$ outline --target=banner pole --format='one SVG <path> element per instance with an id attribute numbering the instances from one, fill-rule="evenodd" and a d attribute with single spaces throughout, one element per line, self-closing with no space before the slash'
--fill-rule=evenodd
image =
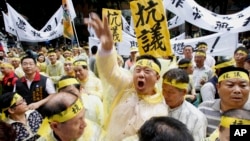
<path id="1" fill-rule="evenodd" d="M 74 20 L 71 21 L 73 28 L 76 39 L 78 48 L 79 46 L 80 48 L 80 46 L 77 34 L 75 27 Z"/>

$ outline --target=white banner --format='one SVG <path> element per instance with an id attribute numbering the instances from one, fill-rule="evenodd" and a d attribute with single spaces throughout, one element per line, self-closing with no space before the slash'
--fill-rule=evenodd
<path id="1" fill-rule="evenodd" d="M 165 8 L 180 17 L 192 24 L 199 27 L 210 31 L 217 32 L 231 32 L 235 33 L 249 31 L 250 29 L 250 6 L 242 11 L 235 14 L 227 15 L 220 15 L 212 12 L 204 8 L 199 5 L 193 0 L 164 0 L 164 4 Z"/>
<path id="2" fill-rule="evenodd" d="M 61 36 L 63 32 L 63 26 L 61 22 L 63 17 L 63 10 L 61 6 L 57 11 L 52 17 L 49 21 L 51 23 L 47 23 L 43 29 L 39 31 L 35 29 L 17 12 L 7 3 L 8 12 L 8 16 L 10 20 L 11 20 L 13 25 L 10 24 L 12 23 L 9 23 L 16 31 L 18 38 L 20 41 L 37 42 L 41 42 L 51 40 L 57 38 Z"/>
<path id="3" fill-rule="evenodd" d="M 171 40 L 171 42 L 174 40 L 181 40 L 185 39 L 185 32 L 181 34 L 169 40 Z"/>
<path id="4" fill-rule="evenodd" d="M 173 51 L 177 57 L 183 54 L 183 47 L 186 45 L 190 45 L 194 47 L 195 50 L 195 48 L 197 43 L 203 41 L 204 41 L 208 44 L 208 48 L 207 53 L 213 56 L 233 56 L 233 53 L 238 44 L 238 33 L 216 33 L 214 34 L 198 38 L 189 39 L 181 40 L 171 40 L 171 44 Z"/>
<path id="5" fill-rule="evenodd" d="M 10 19 L 8 15 L 6 15 L 2 10 L 2 13 L 4 21 L 5 28 L 6 32 L 13 34 L 11 35 L 16 35 L 16 31 L 13 24 L 12 20 Z"/>
<path id="6" fill-rule="evenodd" d="M 181 25 L 182 24 L 186 23 L 185 22 L 183 19 L 178 16 L 176 16 L 171 19 L 167 21 L 169 22 L 167 22 L 169 30 Z"/>

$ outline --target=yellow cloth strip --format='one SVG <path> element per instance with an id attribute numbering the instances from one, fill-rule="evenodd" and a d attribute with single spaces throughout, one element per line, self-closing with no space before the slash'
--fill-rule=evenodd
<path id="1" fill-rule="evenodd" d="M 245 73 L 241 71 L 232 71 L 224 73 L 223 74 L 219 76 L 218 81 L 219 82 L 227 79 L 238 78 L 244 79 L 248 81 L 249 81 L 249 76 Z"/>
<path id="2" fill-rule="evenodd" d="M 154 70 L 159 74 L 160 72 L 160 68 L 156 63 L 151 60 L 146 59 L 142 59 L 138 61 L 137 61 L 135 66 L 149 67 L 150 68 Z"/>
<path id="3" fill-rule="evenodd" d="M 224 68 L 224 67 L 233 66 L 234 64 L 234 62 L 232 58 L 231 60 L 217 65 L 213 68 L 217 69 Z"/>
<path id="4" fill-rule="evenodd" d="M 75 63 L 74 61 L 74 66 L 87 66 L 87 62 L 85 61 L 76 61 Z"/>
<path id="5" fill-rule="evenodd" d="M 187 89 L 188 87 L 188 83 L 177 83 L 175 79 L 174 79 L 170 82 L 166 80 L 168 79 L 164 79 L 163 82 L 165 84 L 167 84 L 175 87 L 181 89 Z"/>
<path id="6" fill-rule="evenodd" d="M 205 45 L 201 45 L 197 47 L 199 48 L 197 49 L 206 48 L 208 47 Z"/>
<path id="7" fill-rule="evenodd" d="M 245 55 L 247 55 L 247 53 L 241 50 L 238 50 L 237 53 L 241 53 Z"/>
<path id="8" fill-rule="evenodd" d="M 56 53 L 55 52 L 51 52 L 47 54 L 49 55 L 47 56 L 52 55 L 56 55 Z"/>
<path id="9" fill-rule="evenodd" d="M 63 52 L 65 53 L 72 53 L 72 52 L 67 50 L 65 51 Z"/>
<path id="10" fill-rule="evenodd" d="M 61 112 L 61 113 L 53 115 L 53 116 L 48 118 L 49 122 L 54 122 L 52 121 L 59 122 L 64 122 L 69 120 L 73 118 L 79 114 L 84 107 L 83 108 L 83 104 L 81 100 L 80 99 L 79 97 L 75 102 L 74 104 L 73 104 L 64 111 Z"/>
<path id="11" fill-rule="evenodd" d="M 65 63 L 72 63 L 76 60 L 72 59 L 74 58 L 69 57 L 65 58 L 64 64 Z"/>
<path id="12" fill-rule="evenodd" d="M 60 89 L 66 86 L 77 84 L 79 84 L 79 82 L 74 78 L 67 78 L 69 79 L 65 79 L 58 82 L 58 89 Z"/>
<path id="13" fill-rule="evenodd" d="M 224 116 L 222 116 L 221 119 L 220 125 L 226 128 L 229 128 L 231 124 L 232 125 L 250 125 L 250 120 L 243 119 L 230 117 Z"/>
<path id="14" fill-rule="evenodd" d="M 178 67 L 183 68 L 185 68 L 189 66 L 192 66 L 192 63 L 188 63 L 184 64 L 178 65 Z"/>
<path id="15" fill-rule="evenodd" d="M 2 111 L 4 112 L 5 111 L 16 103 L 17 101 L 22 99 L 22 95 L 21 97 L 18 93 L 15 93 L 12 99 L 9 107 L 3 109 Z"/>
<path id="16" fill-rule="evenodd" d="M 196 52 L 195 55 L 202 56 L 206 56 L 206 53 L 200 52 Z"/>
<path id="17" fill-rule="evenodd" d="M 13 69 L 15 68 L 9 63 L 2 63 L 0 66 L 0 67 Z"/>

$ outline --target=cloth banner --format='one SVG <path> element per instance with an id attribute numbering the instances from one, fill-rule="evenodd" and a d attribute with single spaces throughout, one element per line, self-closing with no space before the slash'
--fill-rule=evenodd
<path id="1" fill-rule="evenodd" d="M 195 51 L 197 49 L 195 48 L 197 43 L 202 41 L 206 41 L 207 45 L 208 43 L 208 48 L 207 53 L 213 56 L 233 56 L 234 51 L 238 45 L 238 33 L 214 33 L 214 34 L 197 38 L 180 40 L 171 40 L 171 44 L 173 51 L 177 57 L 178 56 L 183 55 L 183 47 L 186 45 L 192 45 Z"/>
<path id="2" fill-rule="evenodd" d="M 109 25 L 110 27 L 110 29 L 112 33 L 114 42 L 121 42 L 122 40 L 122 15 L 121 10 L 116 10 L 103 8 L 102 11 L 103 18 L 105 16 L 107 16 Z"/>
<path id="3" fill-rule="evenodd" d="M 217 14 L 210 11 L 197 4 L 194 0 L 164 0 L 164 8 L 172 12 L 186 21 L 194 25 L 206 30 L 216 32 L 231 32 L 235 33 L 249 31 L 250 29 L 250 6 L 239 12 L 234 14 L 222 15 Z"/>
<path id="4" fill-rule="evenodd" d="M 51 40 L 59 37 L 62 36 L 63 30 L 62 31 L 63 28 L 61 23 L 63 15 L 63 10 L 61 6 L 52 17 L 51 23 L 47 23 L 45 27 L 41 30 L 39 31 L 35 29 L 28 23 L 26 19 L 25 19 L 17 12 L 7 3 L 8 13 L 9 23 L 4 23 L 16 30 L 16 35 L 15 33 L 13 34 L 19 37 L 17 37 L 20 41 L 35 42 L 41 42 Z M 8 32 L 8 27 L 7 29 L 6 31 Z M 12 31 L 11 35 L 13 33 Z"/>
<path id="5" fill-rule="evenodd" d="M 63 35 L 66 39 L 67 38 L 71 40 L 74 40 L 74 34 L 72 20 L 73 22 L 73 17 L 71 17 L 72 13 L 71 12 L 73 11 L 69 11 L 71 10 L 69 9 L 73 7 L 71 5 L 71 7 L 69 5 L 69 1 L 72 1 L 70 0 L 62 0 L 63 14 Z M 72 4 L 72 2 L 70 3 Z M 73 12 L 74 14 L 74 11 Z"/>
<path id="6" fill-rule="evenodd" d="M 136 1 L 131 1 L 130 4 L 132 16 L 133 17 L 135 30 L 138 43 L 139 51 L 141 55 L 146 54 L 150 54 L 156 57 L 168 56 L 172 54 L 172 51 L 170 47 L 170 35 L 166 21 L 165 9 L 164 11 L 162 0 L 138 0 Z"/>
<path id="7" fill-rule="evenodd" d="M 174 40 L 181 40 L 185 39 L 185 32 L 175 37 L 170 40 L 172 42 Z"/>
<path id="8" fill-rule="evenodd" d="M 179 26 L 185 23 L 185 20 L 184 20 L 178 16 L 176 16 L 174 17 L 169 20 L 168 19 L 167 25 L 168 23 L 168 28 L 169 30 Z"/>

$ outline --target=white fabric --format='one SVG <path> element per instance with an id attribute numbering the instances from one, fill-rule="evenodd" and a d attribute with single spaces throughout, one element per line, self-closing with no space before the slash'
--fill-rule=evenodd
<path id="1" fill-rule="evenodd" d="M 182 105 L 178 107 L 173 109 L 169 109 L 169 116 L 179 120 L 187 126 L 193 136 L 195 141 L 199 141 L 204 138 L 206 137 L 206 136 L 207 120 L 205 115 L 195 107 L 193 105 L 186 101 L 184 101 Z"/>
<path id="2" fill-rule="evenodd" d="M 216 90 L 214 86 L 211 82 L 209 82 L 205 83 L 201 88 L 200 91 L 203 103 L 205 101 L 214 100 L 215 98 L 215 96 Z"/>
<path id="3" fill-rule="evenodd" d="M 250 29 L 250 23 L 249 19 L 250 15 L 250 6 L 249 6 L 243 10 L 237 13 L 229 15 L 220 15 L 212 12 L 199 5 L 193 0 L 164 0 L 164 8 L 168 10 L 192 24 L 199 27 L 210 31 L 217 32 L 231 32 L 235 33 L 249 31 Z"/>

